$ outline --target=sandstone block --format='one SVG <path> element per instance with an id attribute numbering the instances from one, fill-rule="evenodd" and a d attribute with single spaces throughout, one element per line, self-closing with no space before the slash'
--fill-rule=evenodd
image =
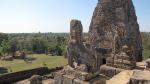
<path id="1" fill-rule="evenodd" d="M 91 79 L 92 80 L 85 81 L 77 79 L 75 79 L 73 84 L 106 84 L 106 79 L 102 76 L 98 76 Z"/>
<path id="2" fill-rule="evenodd" d="M 54 73 L 54 84 L 62 84 L 63 82 L 63 73 L 59 72 L 55 72 L 57 73 Z"/>
<path id="3" fill-rule="evenodd" d="M 73 84 L 74 77 L 67 75 L 63 75 L 63 80 L 62 84 Z"/>
<path id="4" fill-rule="evenodd" d="M 150 72 L 148 71 L 144 71 L 136 70 L 135 72 L 134 70 L 132 77 L 131 76 L 129 84 L 150 84 Z"/>

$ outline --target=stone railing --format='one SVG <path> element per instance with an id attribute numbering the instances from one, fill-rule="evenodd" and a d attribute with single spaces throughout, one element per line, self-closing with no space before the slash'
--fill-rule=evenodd
<path id="1" fill-rule="evenodd" d="M 52 72 L 62 69 L 64 67 L 58 67 L 50 69 L 46 67 L 40 67 L 38 68 L 37 68 L 29 70 L 20 71 L 20 72 L 11 73 L 3 75 L 0 76 L 0 84 L 8 84 L 22 80 L 27 79 L 34 75 L 42 75 L 40 76 L 44 75 L 49 74 Z"/>

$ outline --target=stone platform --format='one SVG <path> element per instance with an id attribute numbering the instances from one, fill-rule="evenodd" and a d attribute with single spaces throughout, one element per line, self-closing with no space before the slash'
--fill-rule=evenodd
<path id="1" fill-rule="evenodd" d="M 68 75 L 64 75 L 58 72 L 56 73 L 55 74 L 55 80 L 54 78 L 55 82 L 54 84 L 106 84 L 106 80 L 103 76 L 99 75 L 90 79 L 85 81 L 86 80 L 82 80 L 78 78 L 76 78 L 72 76 Z M 56 74 L 57 74 L 57 75 L 56 76 Z"/>
<path id="2" fill-rule="evenodd" d="M 143 70 L 145 71 L 139 70 L 126 70 L 124 71 L 123 71 L 112 78 L 105 83 L 108 84 L 150 84 L 150 71 Z"/>
<path id="3" fill-rule="evenodd" d="M 54 73 L 54 77 L 55 83 L 53 84 L 106 84 L 106 78 L 104 76 L 100 75 L 98 74 L 100 73 L 95 73 L 95 74 L 84 72 L 76 70 L 72 68 L 63 68 L 65 69 L 59 72 Z"/>

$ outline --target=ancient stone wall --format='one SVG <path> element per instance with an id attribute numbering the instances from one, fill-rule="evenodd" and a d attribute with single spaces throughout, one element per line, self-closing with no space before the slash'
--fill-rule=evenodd
<path id="1" fill-rule="evenodd" d="M 49 69 L 46 67 L 39 67 L 41 68 L 37 68 L 29 70 L 21 71 L 19 72 L 11 73 L 3 75 L 0 76 L 0 84 L 9 84 L 22 80 L 29 78 L 34 75 L 45 75 L 55 71 L 58 70 L 62 69 L 62 67 L 52 68 L 54 69 Z"/>
<path id="2" fill-rule="evenodd" d="M 76 68 L 80 66 L 81 65 L 85 65 L 85 69 L 82 71 L 89 72 L 94 72 L 99 68 L 97 67 L 96 66 L 96 62 L 94 56 L 93 57 L 92 52 L 87 49 L 86 48 L 83 43 L 82 40 L 82 32 L 83 34 L 82 30 L 83 30 L 81 22 L 78 20 L 72 20 L 70 24 L 70 39 L 67 50 L 68 62 L 68 63 L 72 68 Z"/>

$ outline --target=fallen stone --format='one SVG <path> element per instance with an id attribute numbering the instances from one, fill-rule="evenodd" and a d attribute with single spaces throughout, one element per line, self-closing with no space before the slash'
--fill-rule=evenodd
<path id="1" fill-rule="evenodd" d="M 30 80 L 30 84 L 42 84 L 42 77 L 38 75 L 34 75 L 28 80 Z"/>

